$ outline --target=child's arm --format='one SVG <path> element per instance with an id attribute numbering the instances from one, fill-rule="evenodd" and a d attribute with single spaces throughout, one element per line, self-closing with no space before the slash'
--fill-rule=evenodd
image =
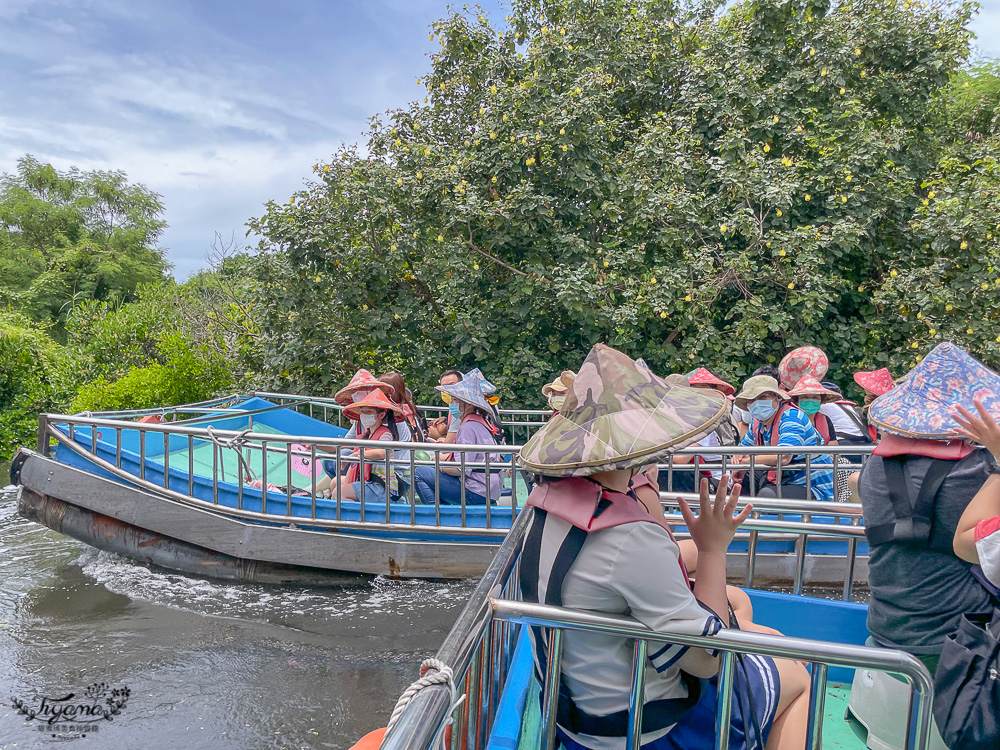
<path id="1" fill-rule="evenodd" d="M 992 475 L 985 482 L 965 510 L 957 527 L 953 542 L 954 553 L 965 561 L 976 563 L 980 563 L 975 542 L 975 527 L 981 521 L 1000 515 L 1000 476 Z M 991 452 L 995 460 L 1000 461 L 1000 426 L 989 412 L 985 409 L 980 401 L 976 400 L 975 405 L 978 412 L 978 417 L 959 405 L 958 413 L 951 415 L 960 426 L 959 432 L 967 438 L 983 445 Z"/>
<path id="2" fill-rule="evenodd" d="M 953 544 L 954 551 L 956 555 L 967 562 L 976 563 L 980 562 L 975 540 L 975 529 L 979 522 L 1000 515 L 1000 475 L 990 475 L 963 513 L 955 533 Z"/>

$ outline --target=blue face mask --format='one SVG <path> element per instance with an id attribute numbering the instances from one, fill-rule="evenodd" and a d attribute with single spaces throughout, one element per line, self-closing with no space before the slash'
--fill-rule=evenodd
<path id="1" fill-rule="evenodd" d="M 460 418 L 460 406 L 458 402 L 453 400 L 449 405 L 449 412 L 452 417 L 456 418 Z"/>
<path id="2" fill-rule="evenodd" d="M 769 420 L 777 411 L 776 407 L 769 401 L 756 401 L 749 405 L 749 411 L 752 417 L 762 422 Z"/>

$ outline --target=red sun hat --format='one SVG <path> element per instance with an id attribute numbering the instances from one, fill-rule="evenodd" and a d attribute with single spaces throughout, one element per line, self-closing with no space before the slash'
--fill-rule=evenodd
<path id="1" fill-rule="evenodd" d="M 815 346 L 803 346 L 795 349 L 786 354 L 779 364 L 780 383 L 786 389 L 794 387 L 802 377 L 809 375 L 821 381 L 829 368 L 829 361 L 825 351 Z"/>
<path id="2" fill-rule="evenodd" d="M 392 386 L 376 379 L 370 372 L 365 369 L 359 369 L 352 378 L 348 385 L 337 392 L 334 397 L 336 402 L 344 407 L 353 403 L 353 395 L 355 391 L 360 390 L 384 389 L 388 391 L 392 391 Z"/>
<path id="3" fill-rule="evenodd" d="M 853 378 L 855 382 L 859 385 L 867 392 L 876 396 L 880 396 L 893 389 L 895 384 L 890 372 L 887 368 L 882 368 L 874 371 L 863 371 L 854 373 Z"/>
<path id="4" fill-rule="evenodd" d="M 732 396 L 736 390 L 733 386 L 719 378 L 705 368 L 701 367 L 693 372 L 688 376 L 690 386 L 711 386 L 716 387 L 720 390 L 727 396 Z"/>
<path id="5" fill-rule="evenodd" d="M 841 395 L 824 387 L 820 381 L 813 376 L 807 375 L 800 379 L 793 389 L 788 392 L 790 397 L 817 397 L 821 399 L 822 403 L 829 403 L 840 399 Z"/>
<path id="6" fill-rule="evenodd" d="M 362 399 L 349 405 L 344 407 L 343 414 L 350 419 L 358 422 L 360 418 L 360 408 L 365 407 L 370 407 L 394 412 L 397 416 L 402 416 L 403 410 L 400 406 L 391 401 L 382 391 L 376 388 Z"/>

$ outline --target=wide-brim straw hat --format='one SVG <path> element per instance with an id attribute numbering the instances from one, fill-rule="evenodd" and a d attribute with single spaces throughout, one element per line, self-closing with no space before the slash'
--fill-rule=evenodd
<path id="1" fill-rule="evenodd" d="M 702 386 L 706 385 L 715 387 L 721 390 L 725 395 L 730 396 L 735 393 L 735 387 L 719 378 L 705 368 L 701 367 L 689 374 L 688 379 L 691 386 L 697 385 Z"/>
<path id="2" fill-rule="evenodd" d="M 553 477 L 586 476 L 600 472 L 635 468 L 649 464 L 658 457 L 695 442 L 711 432 L 728 411 L 724 395 L 715 391 L 668 383 L 620 352 L 605 345 L 595 345 L 579 369 L 561 410 L 524 445 L 519 456 L 520 463 L 531 472 Z"/>
<path id="3" fill-rule="evenodd" d="M 947 439 L 959 437 L 958 425 L 951 416 L 959 405 L 976 414 L 975 400 L 979 400 L 995 419 L 1000 420 L 1000 376 L 951 342 L 945 342 L 936 347 L 891 390 L 876 398 L 869 407 L 869 421 L 887 433 L 916 438 Z"/>
<path id="4" fill-rule="evenodd" d="M 893 389 L 894 385 L 894 381 L 889 370 L 886 367 L 871 371 L 863 371 L 854 373 L 853 378 L 857 384 L 863 388 L 866 392 L 879 396 Z"/>
<path id="5" fill-rule="evenodd" d="M 403 408 L 389 399 L 382 390 L 376 388 L 362 399 L 343 408 L 343 414 L 350 419 L 357 421 L 360 419 L 360 409 L 363 407 L 370 407 L 393 412 L 396 416 L 403 416 Z"/>
<path id="6" fill-rule="evenodd" d="M 337 392 L 334 397 L 336 403 L 345 406 L 353 403 L 353 395 L 355 391 L 361 390 L 384 389 L 389 392 L 393 391 L 392 386 L 376 379 L 370 372 L 365 369 L 359 369 L 352 378 L 348 385 Z"/>
<path id="7" fill-rule="evenodd" d="M 821 381 L 829 369 L 829 361 L 825 351 L 815 346 L 803 346 L 795 349 L 786 354 L 779 364 L 780 385 L 786 389 L 794 387 L 802 377 L 809 375 Z"/>
<path id="8" fill-rule="evenodd" d="M 828 403 L 836 401 L 841 398 L 841 394 L 827 388 L 818 380 L 811 376 L 805 376 L 799 380 L 794 388 L 788 391 L 788 395 L 793 398 L 800 397 L 812 397 L 819 398 L 822 403 Z"/>
<path id="9" fill-rule="evenodd" d="M 788 393 L 781 389 L 776 379 L 767 375 L 758 375 L 750 378 L 745 382 L 741 391 L 735 397 L 736 406 L 742 409 L 746 409 L 749 402 L 766 393 L 770 393 L 776 396 L 781 400 L 786 401 L 790 398 Z"/>
<path id="10" fill-rule="evenodd" d="M 481 409 L 488 411 L 492 410 L 483 390 L 483 383 L 487 382 L 477 370 L 473 370 L 457 383 L 448 385 L 435 386 L 440 392 L 448 394 L 453 398 Z"/>
<path id="11" fill-rule="evenodd" d="M 547 397 L 555 395 L 564 395 L 571 387 L 576 377 L 576 372 L 567 369 L 551 382 L 542 387 L 542 392 L 543 396 Z"/>
<path id="12" fill-rule="evenodd" d="M 464 378 L 475 379 L 479 381 L 482 394 L 486 396 L 490 396 L 495 393 L 497 389 L 496 386 L 486 379 L 482 372 L 479 368 L 474 368 L 464 375 Z"/>

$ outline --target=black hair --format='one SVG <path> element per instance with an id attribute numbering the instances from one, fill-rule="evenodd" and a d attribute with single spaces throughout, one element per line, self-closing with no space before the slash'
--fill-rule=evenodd
<path id="1" fill-rule="evenodd" d="M 768 364 L 757 368 L 752 374 L 752 376 L 765 375 L 772 377 L 780 382 L 780 374 L 778 368 L 773 365 Z"/>
<path id="2" fill-rule="evenodd" d="M 450 375 L 457 376 L 460 380 L 464 378 L 463 373 L 458 370 L 454 369 L 449 369 L 444 371 L 441 375 L 439 379 Z"/>

